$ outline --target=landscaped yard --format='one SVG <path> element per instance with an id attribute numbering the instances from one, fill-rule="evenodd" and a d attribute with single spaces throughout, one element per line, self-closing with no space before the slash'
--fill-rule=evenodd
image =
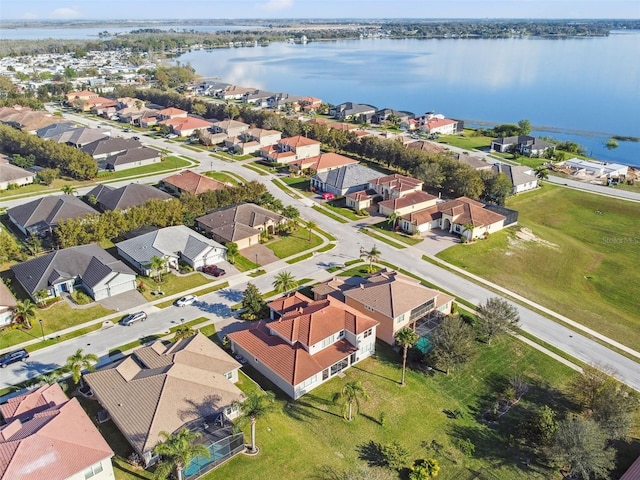
<path id="1" fill-rule="evenodd" d="M 380 230 L 385 233 L 384 234 L 409 245 L 415 245 L 423 241 L 423 238 L 416 236 L 411 236 L 401 232 L 395 231 L 394 232 L 392 223 L 387 220 L 374 224 L 369 227 Z"/>
<path id="2" fill-rule="evenodd" d="M 300 253 L 317 246 L 322 243 L 322 239 L 312 232 L 309 240 L 309 229 L 300 226 L 297 230 L 288 235 L 280 237 L 278 240 L 265 244 L 266 247 L 272 250 L 277 257 L 281 259 Z"/>
<path id="3" fill-rule="evenodd" d="M 239 185 L 239 180 L 237 175 L 224 172 L 215 171 L 209 171 L 204 174 L 209 177 L 224 183 L 229 183 L 235 186 Z"/>
<path id="4" fill-rule="evenodd" d="M 640 282 L 640 240 L 638 233 L 639 204 L 605 197 L 545 184 L 543 188 L 508 200 L 506 205 L 519 211 L 519 227 L 492 234 L 487 240 L 468 245 L 456 245 L 440 253 L 438 257 L 506 287 L 618 341 L 632 348 L 640 349 L 640 318 L 638 314 L 638 286 Z M 535 236 L 533 241 L 517 239 L 514 233 L 522 227 L 529 229 Z"/>
<path id="5" fill-rule="evenodd" d="M 149 301 L 161 299 L 150 292 L 159 290 L 164 292 L 164 296 L 172 295 L 186 290 L 204 285 L 211 281 L 199 272 L 194 272 L 187 275 L 164 274 L 162 283 L 158 284 L 154 279 L 147 277 L 138 277 L 138 283 L 143 282 L 145 289 L 143 293 L 144 297 Z"/>
<path id="6" fill-rule="evenodd" d="M 385 443 L 396 440 L 409 449 L 411 461 L 418 458 L 435 457 L 441 465 L 440 479 L 474 478 L 471 473 L 486 469 L 493 473 L 492 477 L 504 480 L 561 478 L 534 464 L 528 468 L 524 464 L 525 458 L 516 445 L 508 443 L 509 433 L 515 432 L 515 426 L 526 410 L 534 405 L 548 404 L 564 413 L 567 405 L 562 403 L 558 393 L 576 373 L 541 353 L 510 337 L 499 339 L 490 347 L 483 346 L 479 355 L 462 370 L 449 376 L 439 373 L 432 377 L 408 370 L 406 388 L 398 385 L 401 374 L 399 355 L 386 346 L 379 344 L 377 358 L 366 360 L 345 372 L 345 378 L 335 378 L 297 401 L 290 401 L 279 393 L 275 412 L 257 422 L 257 442 L 261 450 L 257 457 L 239 456 L 204 478 L 222 478 L 247 479 L 263 478 L 266 471 L 270 478 L 317 478 L 318 466 L 327 465 L 341 469 L 359 461 L 358 448 L 371 441 Z M 514 374 L 524 375 L 531 387 L 520 402 L 494 427 L 478 422 L 478 416 L 503 389 L 507 379 Z M 339 407 L 333 404 L 332 397 L 345 382 L 359 380 L 372 399 L 362 403 L 362 413 L 351 422 L 343 420 Z M 470 439 L 477 446 L 474 457 L 465 457 L 455 446 L 455 439 Z M 434 440 L 443 445 L 442 454 L 421 447 L 422 442 L 429 444 Z M 443 411 L 459 409 L 465 418 L 451 419 Z M 243 367 L 257 379 L 250 368 Z M 379 420 L 384 412 L 384 426 Z"/>
<path id="7" fill-rule="evenodd" d="M 444 144 L 449 144 L 453 146 L 469 150 L 477 149 L 481 150 L 490 148 L 492 139 L 494 138 L 481 135 L 475 135 L 475 130 L 469 129 L 465 129 L 462 135 L 461 134 L 455 135 L 440 135 L 436 142 Z"/>
<path id="8" fill-rule="evenodd" d="M 106 172 L 99 174 L 98 176 L 101 181 L 108 180 L 114 180 L 141 175 L 148 175 L 160 172 L 179 169 L 190 165 L 190 162 L 175 156 L 168 156 L 170 157 L 165 157 L 163 161 L 156 163 L 115 172 L 112 173 Z"/>

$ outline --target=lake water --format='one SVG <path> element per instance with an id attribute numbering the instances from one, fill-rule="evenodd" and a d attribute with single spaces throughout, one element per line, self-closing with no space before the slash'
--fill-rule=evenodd
<path id="1" fill-rule="evenodd" d="M 266 47 L 191 51 L 178 58 L 183 64 L 189 62 L 201 76 L 219 76 L 222 81 L 243 86 L 319 97 L 332 105 L 349 101 L 421 113 L 435 111 L 457 119 L 501 123 L 514 122 L 527 117 L 537 129 L 535 133 L 582 144 L 593 158 L 640 166 L 640 142 L 619 142 L 618 149 L 608 150 L 604 145 L 612 134 L 640 137 L 640 31 L 613 32 L 609 37 L 561 39 L 472 39 L 414 40 L 369 39 L 312 42 L 305 45 L 276 43 Z"/>

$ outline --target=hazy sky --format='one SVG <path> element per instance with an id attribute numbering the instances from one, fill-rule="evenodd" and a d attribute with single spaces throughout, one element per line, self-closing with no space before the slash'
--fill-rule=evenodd
<path id="1" fill-rule="evenodd" d="M 245 18 L 640 18 L 640 0 L 634 0 L 179 0 L 0 0 L 0 19 L 136 19 Z"/>

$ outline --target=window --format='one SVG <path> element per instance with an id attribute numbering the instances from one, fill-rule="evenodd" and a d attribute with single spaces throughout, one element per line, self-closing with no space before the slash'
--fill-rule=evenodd
<path id="1" fill-rule="evenodd" d="M 85 480 L 87 480 L 102 472 L 103 468 L 101 462 L 98 463 L 85 470 L 84 475 Z"/>
<path id="2" fill-rule="evenodd" d="M 369 337 L 372 333 L 372 329 L 369 329 L 365 331 L 363 337 L 365 338 Z"/>
<path id="3" fill-rule="evenodd" d="M 334 337 L 332 334 L 332 336 L 325 338 L 322 342 L 322 348 L 324 348 L 334 343 Z"/>
<path id="4" fill-rule="evenodd" d="M 403 314 L 401 315 L 395 319 L 395 322 L 398 324 L 404 321 L 405 317 L 405 314 Z"/>
<path id="5" fill-rule="evenodd" d="M 365 308 L 366 309 L 373 312 L 374 310 L 375 312 L 374 308 L 367 305 L 364 306 Z"/>
<path id="6" fill-rule="evenodd" d="M 338 338 L 340 339 L 344 337 L 345 333 L 344 329 L 343 331 L 342 329 L 338 334 Z"/>
<path id="7" fill-rule="evenodd" d="M 316 382 L 317 378 L 317 375 L 315 375 L 302 382 L 299 386 L 300 389 L 304 389 L 309 386 Z"/>
<path id="8" fill-rule="evenodd" d="M 225 376 L 228 380 L 232 380 L 233 378 L 233 372 L 227 372 L 225 375 Z"/>

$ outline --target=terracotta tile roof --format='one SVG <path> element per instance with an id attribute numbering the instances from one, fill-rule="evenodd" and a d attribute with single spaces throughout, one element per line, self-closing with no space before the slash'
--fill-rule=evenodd
<path id="1" fill-rule="evenodd" d="M 228 185 L 219 181 L 189 170 L 184 170 L 176 174 L 170 176 L 163 179 L 162 182 L 173 186 L 184 192 L 195 194 L 199 194 L 204 192 L 228 188 Z"/>
<path id="2" fill-rule="evenodd" d="M 173 432 L 191 421 L 212 415 L 229 405 L 244 398 L 242 392 L 226 378 L 225 374 L 239 368 L 240 364 L 233 359 L 202 334 L 198 334 L 165 347 L 161 342 L 135 351 L 132 356 L 115 365 L 84 376 L 85 380 L 118 427 L 138 453 L 142 453 L 156 446 L 161 431 Z"/>
<path id="3" fill-rule="evenodd" d="M 173 107 L 170 107 L 157 111 L 157 114 L 166 116 L 183 115 L 188 113 L 187 111 Z"/>
<path id="4" fill-rule="evenodd" d="M 278 298 L 268 303 L 267 307 L 281 315 L 285 313 L 295 309 L 306 305 L 313 300 L 308 298 L 308 297 L 297 291 L 296 291 L 291 295 L 289 295 Z"/>
<path id="5" fill-rule="evenodd" d="M 321 144 L 318 141 L 299 135 L 296 136 L 290 137 L 282 139 L 279 142 L 280 145 L 286 145 L 292 148 L 296 148 L 311 145 Z"/>
<path id="6" fill-rule="evenodd" d="M 422 225 L 440 218 L 442 217 L 442 213 L 439 210 L 437 205 L 403 215 L 401 218 L 409 222 L 414 225 Z"/>
<path id="7" fill-rule="evenodd" d="M 13 400 L 11 410 L 18 404 L 17 410 L 22 410 L 22 420 L 16 417 L 0 429 L 0 479 L 38 480 L 63 480 L 82 472 L 92 465 L 112 457 L 113 452 L 86 414 L 76 399 L 67 399 L 58 384 L 37 389 Z M 32 405 L 35 407 L 30 411 L 25 408 Z"/>
<path id="8" fill-rule="evenodd" d="M 358 161 L 353 159 L 336 153 L 331 152 L 329 153 L 325 153 L 315 156 L 290 162 L 290 165 L 298 166 L 301 169 L 311 169 L 317 171 L 358 163 Z"/>
<path id="9" fill-rule="evenodd" d="M 270 334 L 269 328 L 271 324 L 266 325 L 262 322 L 258 322 L 249 329 L 231 333 L 228 336 L 231 340 L 249 352 L 268 368 L 292 386 L 297 385 L 358 350 L 346 340 L 341 340 L 326 348 L 314 355 L 310 355 L 308 351 L 299 344 L 293 346 L 278 336 Z"/>
<path id="10" fill-rule="evenodd" d="M 375 197 L 380 195 L 374 190 L 370 189 L 365 189 L 367 190 L 363 190 L 350 193 L 346 194 L 345 197 L 355 199 L 353 200 L 360 201 Z"/>
<path id="11" fill-rule="evenodd" d="M 407 144 L 407 148 L 414 149 L 418 150 L 437 155 L 447 153 L 446 149 L 440 145 L 436 143 L 427 141 L 415 141 Z"/>
<path id="12" fill-rule="evenodd" d="M 340 122 L 334 122 L 327 125 L 331 129 L 335 129 L 337 130 L 349 132 L 349 131 L 358 130 L 360 127 L 356 125 Z"/>
<path id="13" fill-rule="evenodd" d="M 460 198 L 437 204 L 437 205 L 402 216 L 402 219 L 410 222 L 415 225 L 421 225 L 428 222 L 442 217 L 443 214 L 451 216 L 455 223 L 463 225 L 468 223 L 472 223 L 477 227 L 488 226 L 505 219 L 504 216 L 486 209 L 483 203 L 464 197 Z"/>
<path id="14" fill-rule="evenodd" d="M 8 288 L 3 281 L 0 280 L 0 310 L 4 307 L 13 308 L 18 304 L 16 299 Z"/>
<path id="15" fill-rule="evenodd" d="M 192 117 L 178 117 L 160 121 L 159 124 L 164 125 L 168 125 L 172 127 L 174 131 L 179 132 L 194 129 L 200 129 L 198 128 L 206 129 L 210 128 L 213 124 L 205 120 Z"/>
<path id="16" fill-rule="evenodd" d="M 335 121 L 322 117 L 316 117 L 318 118 L 313 118 L 308 121 L 307 123 L 314 125 L 325 125 L 331 123 L 335 123 Z"/>
<path id="17" fill-rule="evenodd" d="M 399 209 L 428 202 L 433 202 L 434 206 L 437 199 L 438 198 L 423 191 L 416 191 L 399 198 L 393 198 L 380 202 L 379 205 L 389 208 L 395 211 Z"/>
<path id="18" fill-rule="evenodd" d="M 389 175 L 373 179 L 369 183 L 374 188 L 377 186 L 385 186 L 393 189 L 399 192 L 416 189 L 422 187 L 423 182 L 414 178 L 402 175 L 396 173 L 396 174 Z"/>
<path id="19" fill-rule="evenodd" d="M 426 121 L 425 124 L 429 130 L 430 129 L 431 129 L 440 127 L 453 124 L 457 123 L 455 121 L 450 119 L 445 119 L 433 118 Z"/>

